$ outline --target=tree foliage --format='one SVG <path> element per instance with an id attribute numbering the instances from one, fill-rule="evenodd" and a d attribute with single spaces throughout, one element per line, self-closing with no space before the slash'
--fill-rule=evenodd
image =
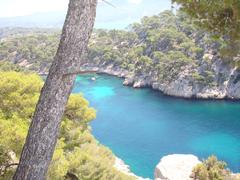
<path id="1" fill-rule="evenodd" d="M 47 179 L 56 180 L 66 179 L 74 177 L 85 180 L 102 179 L 135 179 L 118 171 L 114 168 L 115 158 L 109 149 L 99 144 L 92 135 L 88 123 L 96 117 L 96 113 L 94 109 L 90 107 L 88 101 L 79 94 L 72 94 L 66 107 L 55 152 L 49 169 Z M 39 96 L 40 90 L 43 84 L 43 82 L 38 75 L 11 71 L 12 72 L 0 72 L 0 137 L 0 179 L 6 180 L 11 179 L 16 167 L 17 166 L 8 166 L 19 161 L 20 155 L 27 133 L 32 115 Z"/>
<path id="2" fill-rule="evenodd" d="M 227 56 L 233 56 L 239 53 L 240 41 L 240 0 L 198 0 L 200 1 L 192 0 L 172 0 L 173 3 L 178 3 L 180 6 L 180 10 L 186 13 L 192 17 L 195 23 L 202 28 L 207 30 L 211 32 L 214 38 L 217 38 L 221 40 L 225 43 L 225 47 L 223 48 L 222 53 Z"/>
<path id="3" fill-rule="evenodd" d="M 197 165 L 193 170 L 193 175 L 194 179 L 199 180 L 221 180 L 232 179 L 231 176 L 230 172 L 227 168 L 226 170 L 226 163 L 222 161 L 220 161 L 214 156 L 210 156 L 207 160 L 203 161 L 203 163 Z"/>
<path id="4" fill-rule="evenodd" d="M 190 18 L 189 15 L 181 11 L 177 11 L 175 15 L 172 11 L 165 11 L 157 15 L 149 17 L 143 17 L 140 23 L 135 23 L 129 26 L 128 31 L 124 30 L 110 30 L 96 29 L 93 34 L 89 46 L 89 50 L 84 59 L 88 65 L 102 67 L 111 66 L 117 69 L 121 68 L 128 71 L 132 76 L 154 76 L 161 84 L 166 84 L 175 80 L 183 70 L 189 68 L 194 70 L 190 75 L 193 81 L 201 85 L 208 86 L 216 85 L 212 82 L 216 79 L 216 72 L 211 68 L 215 60 L 226 59 L 221 56 L 220 51 L 224 54 L 235 54 L 231 52 L 239 49 L 229 47 L 224 41 L 212 39 L 209 33 L 207 33 L 193 23 L 193 18 Z M 28 64 L 23 67 L 30 69 L 37 69 L 38 72 L 48 72 L 49 63 L 39 57 L 37 52 L 42 50 L 40 47 L 39 51 L 37 41 L 39 35 L 30 34 L 21 38 L 31 39 L 34 36 L 34 43 L 25 44 L 27 49 L 31 49 L 31 46 L 36 46 L 35 50 L 31 52 L 31 56 L 28 60 Z M 7 47 L 0 47 L 0 49 L 14 49 L 14 52 L 18 54 L 15 56 L 8 54 L 2 58 L 22 65 L 23 59 L 16 57 L 27 57 L 20 50 L 22 45 L 24 45 L 24 41 L 17 38 L 6 39 L 2 45 Z M 58 33 L 45 35 L 50 36 L 55 43 L 49 41 L 49 38 L 44 38 L 40 41 L 43 47 L 47 49 L 55 49 L 58 36 Z M 202 61 L 205 54 L 213 54 L 216 58 L 209 62 Z M 236 61 L 231 61 L 231 64 L 236 67 L 239 63 L 239 58 L 235 57 Z M 55 54 L 52 51 L 51 58 Z M 202 66 L 204 62 L 207 66 Z M 208 67 L 202 70 L 202 67 Z"/>
<path id="5" fill-rule="evenodd" d="M 193 1 L 185 0 L 171 0 L 176 3 L 180 4 L 180 9 L 195 18 L 196 23 L 197 23 L 202 27 L 207 29 L 218 35 L 229 35 L 231 38 L 238 39 L 240 38 L 240 1 L 236 0 L 205 0 L 197 1 L 191 0 Z"/>
<path id="6" fill-rule="evenodd" d="M 14 62 L 21 60 L 21 62 L 26 61 L 26 62 L 22 64 L 26 66 L 31 70 L 38 71 L 43 71 L 49 68 L 57 49 L 57 45 L 59 42 L 59 34 L 50 32 L 49 34 L 29 34 L 22 36 L 18 36 L 9 38 L 7 41 L 0 42 L 0 60 L 6 60 Z M 13 58 L 16 54 L 18 56 L 17 57 L 13 59 Z"/>

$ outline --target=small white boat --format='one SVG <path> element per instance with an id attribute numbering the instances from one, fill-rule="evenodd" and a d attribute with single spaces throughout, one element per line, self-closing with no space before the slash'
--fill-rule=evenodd
<path id="1" fill-rule="evenodd" d="M 91 79 L 92 81 L 96 81 L 96 77 L 92 77 Z"/>

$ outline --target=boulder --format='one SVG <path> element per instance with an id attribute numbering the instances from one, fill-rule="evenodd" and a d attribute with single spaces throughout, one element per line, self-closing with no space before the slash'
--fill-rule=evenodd
<path id="1" fill-rule="evenodd" d="M 134 81 L 134 77 L 130 76 L 127 76 L 124 81 L 123 84 L 123 85 L 128 86 L 129 86 L 133 85 Z"/>
<path id="2" fill-rule="evenodd" d="M 156 167 L 154 174 L 155 180 L 190 180 L 191 178 L 192 170 L 197 164 L 201 163 L 196 156 L 188 154 L 175 154 L 171 155 L 165 156 L 160 160 L 160 162 Z"/>
<path id="3" fill-rule="evenodd" d="M 135 81 L 133 85 L 134 88 L 138 88 L 145 87 L 147 86 L 148 82 L 143 79 L 141 79 L 136 81 Z"/>

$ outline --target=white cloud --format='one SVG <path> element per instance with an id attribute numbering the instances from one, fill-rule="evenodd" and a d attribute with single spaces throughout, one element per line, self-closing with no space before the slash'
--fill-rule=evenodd
<path id="1" fill-rule="evenodd" d="M 134 4 L 141 4 L 143 0 L 128 0 L 129 3 Z"/>

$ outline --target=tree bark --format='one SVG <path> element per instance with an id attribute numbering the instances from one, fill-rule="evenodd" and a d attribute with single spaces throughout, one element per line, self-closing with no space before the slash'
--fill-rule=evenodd
<path id="1" fill-rule="evenodd" d="M 16 180 L 41 180 L 45 179 L 49 165 L 51 161 L 57 140 L 58 133 L 61 121 L 67 101 L 71 92 L 76 76 L 76 74 L 71 74 L 72 71 L 80 69 L 81 59 L 86 51 L 88 42 L 93 29 L 96 13 L 97 0 L 70 0 L 68 8 L 68 12 L 66 18 L 63 28 L 59 46 L 44 86 L 41 91 L 41 93 L 29 130 L 20 160 L 19 165 L 13 179 Z"/>

